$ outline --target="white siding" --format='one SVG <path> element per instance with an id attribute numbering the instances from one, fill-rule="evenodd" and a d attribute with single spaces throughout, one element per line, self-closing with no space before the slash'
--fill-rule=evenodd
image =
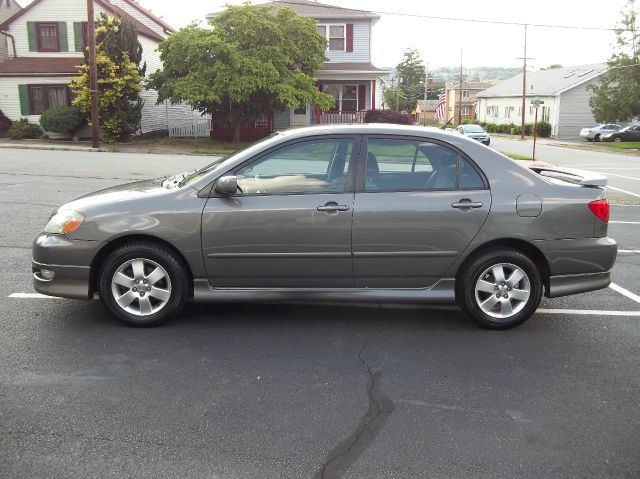
<path id="1" fill-rule="evenodd" d="M 561 94 L 562 108 L 559 112 L 557 134 L 557 138 L 562 139 L 580 139 L 579 133 L 581 128 L 593 126 L 596 122 L 589 104 L 589 101 L 593 93 L 587 90 L 588 85 L 600 80 L 598 78 L 578 86 Z"/>
<path id="2" fill-rule="evenodd" d="M 369 20 L 347 20 L 343 19 L 329 20 L 321 19 L 317 25 L 341 24 L 345 25 L 349 23 L 353 24 L 353 52 L 339 51 L 331 51 L 327 50 L 326 54 L 330 62 L 342 63 L 347 62 L 370 62 L 370 31 L 371 29 Z M 346 35 L 346 25 L 345 27 L 345 37 Z M 345 40 L 345 48 L 346 46 L 346 38 Z"/>
<path id="3" fill-rule="evenodd" d="M 143 48 L 142 61 L 146 63 L 146 74 L 147 76 L 157 71 L 162 69 L 162 63 L 160 59 L 160 55 L 157 49 L 159 43 L 144 36 L 138 34 L 138 40 Z"/>
<path id="4" fill-rule="evenodd" d="M 75 52 L 74 22 L 86 21 L 87 15 L 86 4 L 85 0 L 47 0 L 36 5 L 23 14 L 14 22 L 10 26 L 8 33 L 14 36 L 16 45 L 17 56 L 22 57 L 83 57 L 82 52 Z M 67 26 L 68 52 L 45 52 L 29 51 L 27 22 L 66 22 Z M 95 12 L 96 18 L 104 10 L 96 3 Z"/>
<path id="5" fill-rule="evenodd" d="M 501 97 L 499 98 L 479 98 L 477 108 L 477 117 L 478 121 L 500 124 L 508 124 L 512 123 L 518 126 L 521 122 L 521 118 L 520 109 L 522 105 L 522 101 L 521 97 Z M 556 104 L 556 97 L 540 97 L 544 102 L 545 108 L 551 108 L 549 121 L 552 125 L 552 130 L 555 118 Z M 534 98 L 526 97 L 525 122 L 530 123 L 534 123 L 535 112 L 530 109 L 530 101 Z M 497 107 L 498 112 L 498 116 L 490 116 L 487 112 L 487 108 Z M 513 111 L 508 119 L 505 113 L 507 107 L 513 107 Z M 539 110 L 538 121 L 542 120 L 542 109 Z"/>
<path id="6" fill-rule="evenodd" d="M 163 27 L 153 20 L 123 0 L 108 0 L 111 4 L 115 5 L 123 10 L 140 22 L 162 36 L 166 36 L 165 32 Z"/>
<path id="7" fill-rule="evenodd" d="M 40 115 L 21 115 L 20 106 L 18 85 L 57 84 L 69 85 L 72 77 L 0 77 L 0 109 L 12 120 L 16 120 L 26 116 L 31 122 L 38 123 Z"/>

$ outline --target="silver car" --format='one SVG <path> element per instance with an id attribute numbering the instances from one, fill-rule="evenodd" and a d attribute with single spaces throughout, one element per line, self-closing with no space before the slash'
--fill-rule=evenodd
<path id="1" fill-rule="evenodd" d="M 583 128 L 580 132 L 580 136 L 584 138 L 588 141 L 593 141 L 598 142 L 603 135 L 609 134 L 620 130 L 623 126 L 616 124 L 599 124 L 594 127 L 590 128 Z"/>
<path id="2" fill-rule="evenodd" d="M 488 146 L 491 140 L 489 135 L 480 125 L 472 124 L 465 124 L 457 127 L 456 130 L 459 133 L 468 137 L 476 140 Z"/>
<path id="3" fill-rule="evenodd" d="M 464 136 L 435 129 L 390 125 L 352 125 L 304 128 L 278 133 L 244 150 L 192 172 L 110 188 L 72 201 L 59 208 L 34 242 L 32 267 L 36 291 L 50 295 L 89 300 L 97 293 L 107 310 L 129 326 L 153 326 L 177 314 L 186 301 L 332 301 L 457 303 L 465 313 L 486 328 L 505 329 L 522 323 L 534 313 L 543 294 L 550 298 L 608 287 L 617 251 L 616 243 L 607 236 L 609 206 L 605 192 L 606 178 L 594 173 L 543 166 L 530 169 Z"/>

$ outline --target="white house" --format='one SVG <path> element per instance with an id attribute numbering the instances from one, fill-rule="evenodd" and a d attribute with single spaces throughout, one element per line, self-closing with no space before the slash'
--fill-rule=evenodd
<path id="1" fill-rule="evenodd" d="M 24 117 L 33 122 L 38 122 L 41 113 L 50 107 L 69 105 L 71 98 L 70 85 L 72 77 L 79 74 L 78 66 L 84 62 L 85 35 L 87 14 L 86 0 L 34 0 L 31 4 L 20 10 L 0 24 L 0 32 L 8 41 L 8 59 L 0 64 L 0 108 L 12 121 Z M 96 18 L 102 13 L 131 21 L 135 24 L 143 51 L 143 60 L 147 66 L 147 75 L 163 67 L 156 46 L 175 30 L 161 19 L 131 0 L 93 0 Z M 185 105 L 156 105 L 157 92 L 143 90 L 141 95 L 145 103 L 142 112 L 141 133 L 168 129 L 172 119 L 184 116 L 192 118 L 192 109 Z"/>
<path id="2" fill-rule="evenodd" d="M 545 103 L 539 106 L 538 119 L 549 122 L 552 127 L 552 136 L 559 139 L 579 139 L 580 128 L 594 126 L 595 122 L 588 99 L 594 94 L 586 88 L 595 83 L 608 68 L 606 64 L 592 64 L 579 66 L 556 68 L 526 73 L 526 93 L 525 122 L 533 123 L 535 116 L 535 110 L 531 103 L 532 99 L 540 99 Z M 520 124 L 521 118 L 523 79 L 521 74 L 478 93 L 477 116 L 478 121 L 502 124 Z"/>
<path id="3" fill-rule="evenodd" d="M 313 105 L 302 105 L 298 108 L 274 113 L 270 119 L 272 128 L 276 129 L 322 123 L 351 123 L 362 122 L 366 110 L 379 108 L 382 97 L 381 91 L 382 79 L 388 72 L 375 67 L 371 62 L 371 41 L 373 27 L 380 17 L 375 13 L 325 4 L 310 0 L 285 0 L 266 3 L 275 11 L 284 8 L 292 8 L 298 15 L 316 19 L 318 32 L 327 38 L 326 55 L 328 59 L 321 70 L 317 72 L 318 88 L 334 97 L 335 107 L 330 111 L 316 110 Z M 213 17 L 216 13 L 207 15 L 207 19 Z"/>

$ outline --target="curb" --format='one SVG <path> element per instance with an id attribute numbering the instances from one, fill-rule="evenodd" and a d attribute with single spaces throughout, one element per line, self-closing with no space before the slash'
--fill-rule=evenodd
<path id="1" fill-rule="evenodd" d="M 0 148 L 11 149 L 27 149 L 42 150 L 65 151 L 72 151 L 95 152 L 104 152 L 108 150 L 101 148 L 97 148 L 79 146 L 67 145 L 59 145 L 35 144 L 31 145 L 19 143 L 0 143 Z"/>

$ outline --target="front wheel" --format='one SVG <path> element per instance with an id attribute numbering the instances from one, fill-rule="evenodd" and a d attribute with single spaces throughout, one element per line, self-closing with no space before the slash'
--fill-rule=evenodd
<path id="1" fill-rule="evenodd" d="M 593 141 L 598 142 L 600 141 L 600 135 L 598 134 L 597 133 L 594 137 Z"/>
<path id="2" fill-rule="evenodd" d="M 527 256 L 516 250 L 505 249 L 486 253 L 475 259 L 462 270 L 456 281 L 456 297 L 460 307 L 481 326 L 491 329 L 508 329 L 523 323 L 535 312 L 541 300 L 543 288 L 541 277 L 537 267 Z"/>
<path id="3" fill-rule="evenodd" d="M 101 301 L 107 310 L 118 319 L 128 325 L 142 327 L 156 326 L 178 312 L 184 304 L 188 290 L 187 278 L 181 261 L 169 250 L 156 244 L 143 242 L 134 242 L 120 247 L 109 254 L 103 263 L 98 276 L 98 288 Z"/>

